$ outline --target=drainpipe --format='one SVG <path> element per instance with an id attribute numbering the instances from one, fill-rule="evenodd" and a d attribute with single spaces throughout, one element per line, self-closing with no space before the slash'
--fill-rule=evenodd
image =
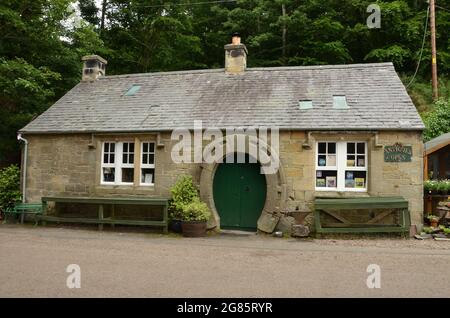
<path id="1" fill-rule="evenodd" d="M 28 144 L 28 140 L 27 140 L 21 136 L 23 135 L 19 133 L 17 136 L 17 140 L 22 141 L 23 141 L 25 145 L 24 152 L 23 170 L 23 174 L 22 193 L 22 202 L 25 203 L 26 201 L 26 191 L 27 167 L 27 160 Z"/>

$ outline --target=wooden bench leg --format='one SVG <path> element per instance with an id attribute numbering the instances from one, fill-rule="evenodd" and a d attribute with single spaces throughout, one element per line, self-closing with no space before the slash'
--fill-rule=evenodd
<path id="1" fill-rule="evenodd" d="M 47 203 L 46 201 L 42 201 L 42 215 L 45 216 L 47 215 Z M 43 227 L 44 226 L 46 226 L 46 222 L 44 219 L 42 222 Z"/>
<path id="2" fill-rule="evenodd" d="M 111 213 L 111 219 L 114 220 L 115 214 L 115 206 L 113 203 L 111 210 L 112 208 Z M 113 229 L 115 228 L 115 224 L 113 223 L 111 223 L 111 228 Z"/>
<path id="3" fill-rule="evenodd" d="M 166 234 L 168 233 L 168 208 L 166 204 L 163 209 L 163 219 L 165 223 L 163 230 L 163 233 Z"/>
<path id="4" fill-rule="evenodd" d="M 103 220 L 103 205 L 101 204 L 100 203 L 98 212 L 99 216 L 99 221 Z M 103 229 L 103 223 L 99 223 L 98 227 L 99 231 L 102 231 Z"/>

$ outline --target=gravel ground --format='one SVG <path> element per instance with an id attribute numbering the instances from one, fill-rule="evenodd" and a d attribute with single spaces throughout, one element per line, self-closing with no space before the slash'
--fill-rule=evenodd
<path id="1" fill-rule="evenodd" d="M 227 234 L 191 239 L 170 235 L 113 232 L 59 227 L 38 227 L 14 225 L 0 225 L 0 297 L 438 297 L 450 297 L 450 276 L 446 274 L 450 260 L 450 242 L 393 238 L 343 239 L 298 240 L 289 238 L 277 238 L 252 234 L 248 235 Z M 66 285 L 67 274 L 66 269 L 69 264 L 78 264 L 81 269 L 81 289 L 69 289 Z M 378 264 L 381 269 L 381 289 L 369 289 L 366 284 L 368 264 Z"/>

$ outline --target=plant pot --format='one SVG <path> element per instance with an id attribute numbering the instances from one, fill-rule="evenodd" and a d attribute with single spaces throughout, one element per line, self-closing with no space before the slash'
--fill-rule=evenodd
<path id="1" fill-rule="evenodd" d="M 169 228 L 172 232 L 177 233 L 182 233 L 182 221 L 180 220 L 170 220 L 169 224 Z"/>
<path id="2" fill-rule="evenodd" d="M 431 227 L 435 228 L 438 227 L 438 220 L 430 220 L 430 223 Z"/>
<path id="3" fill-rule="evenodd" d="M 206 221 L 183 221 L 181 224 L 183 236 L 188 237 L 202 237 L 206 235 Z"/>

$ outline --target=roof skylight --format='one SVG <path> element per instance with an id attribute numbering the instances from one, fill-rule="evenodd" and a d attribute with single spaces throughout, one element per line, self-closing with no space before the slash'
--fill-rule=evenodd
<path id="1" fill-rule="evenodd" d="M 299 100 L 299 109 L 303 110 L 306 109 L 311 109 L 313 108 L 312 101 L 313 100 Z"/>
<path id="2" fill-rule="evenodd" d="M 346 100 L 346 96 L 344 95 L 333 95 L 333 108 L 336 109 L 348 109 L 349 107 Z"/>
<path id="3" fill-rule="evenodd" d="M 134 95 L 140 90 L 141 86 L 139 85 L 132 85 L 129 89 L 124 95 L 127 96 L 132 96 Z"/>

